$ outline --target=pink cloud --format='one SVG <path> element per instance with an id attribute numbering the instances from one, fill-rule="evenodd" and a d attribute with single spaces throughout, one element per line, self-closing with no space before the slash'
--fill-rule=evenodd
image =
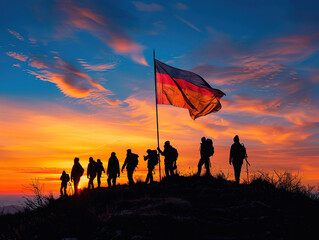
<path id="1" fill-rule="evenodd" d="M 21 65 L 19 63 L 11 65 L 14 67 L 18 67 L 21 68 Z"/>
<path id="2" fill-rule="evenodd" d="M 288 68 L 285 64 L 304 60 L 319 50 L 318 40 L 319 34 L 305 35 L 294 35 L 267 39 L 255 44 L 250 44 L 246 45 L 242 42 L 233 42 L 226 36 L 217 32 L 212 32 L 214 38 L 198 50 L 197 57 L 204 57 L 206 63 L 210 59 L 218 60 L 222 63 L 218 66 L 214 66 L 207 64 L 202 64 L 194 69 L 207 76 L 208 80 L 219 85 L 231 85 L 248 81 L 252 82 L 256 85 L 261 84 L 265 87 L 274 86 L 280 82 L 295 78 L 296 72 Z M 295 88 L 291 85 L 290 91 Z M 294 86 L 297 87 L 298 83 L 294 83 Z"/>
<path id="3" fill-rule="evenodd" d="M 24 37 L 19 33 L 13 30 L 8 29 L 8 32 L 14 36 L 18 39 L 22 41 L 24 41 Z"/>
<path id="4" fill-rule="evenodd" d="M 144 47 L 137 43 L 130 37 L 126 34 L 123 27 L 119 25 L 115 19 L 108 18 L 105 16 L 99 14 L 92 10 L 72 1 L 66 2 L 61 1 L 60 6 L 61 10 L 66 13 L 67 16 L 64 22 L 76 28 L 80 29 L 87 30 L 93 35 L 100 39 L 116 53 L 123 55 L 129 55 L 133 61 L 144 65 L 148 65 L 142 52 L 143 52 Z"/>
<path id="5" fill-rule="evenodd" d="M 43 62 L 38 60 L 39 59 L 33 58 L 31 59 L 29 59 L 29 65 L 32 67 L 40 69 L 47 68 L 49 68 L 46 63 Z"/>
<path id="6" fill-rule="evenodd" d="M 30 65 L 36 68 L 42 69 L 45 68 L 49 68 L 48 70 L 32 71 L 28 70 L 29 73 L 35 76 L 39 79 L 43 81 L 48 81 L 56 84 L 61 91 L 63 93 L 68 96 L 76 98 L 82 98 L 90 96 L 91 93 L 95 91 L 106 93 L 109 93 L 110 91 L 106 89 L 95 80 L 90 77 L 89 75 L 82 72 L 72 65 L 64 61 L 60 57 L 55 57 L 56 61 L 50 64 L 45 63 L 34 59 L 30 61 Z"/>
<path id="7" fill-rule="evenodd" d="M 7 55 L 15 59 L 22 61 L 25 61 L 23 62 L 27 61 L 28 58 L 29 57 L 21 53 L 18 53 L 11 51 L 5 53 L 7 54 Z"/>

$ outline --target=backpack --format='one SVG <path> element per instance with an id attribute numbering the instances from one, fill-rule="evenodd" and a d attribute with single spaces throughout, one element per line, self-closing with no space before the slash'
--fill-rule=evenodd
<path id="1" fill-rule="evenodd" d="M 246 158 L 247 156 L 246 149 L 244 145 L 245 144 L 241 144 L 241 149 L 240 154 L 242 155 L 240 155 L 242 159 Z"/>
<path id="2" fill-rule="evenodd" d="M 70 180 L 69 174 L 66 174 L 66 182 L 69 182 Z"/>
<path id="3" fill-rule="evenodd" d="M 207 139 L 206 143 L 207 143 L 208 152 L 208 156 L 212 156 L 214 154 L 214 150 L 213 143 L 211 139 Z"/>
<path id="4" fill-rule="evenodd" d="M 172 158 L 174 162 L 176 162 L 178 157 L 178 153 L 176 149 L 173 147 L 172 148 L 171 152 L 172 154 Z"/>
<path id="5" fill-rule="evenodd" d="M 84 168 L 79 164 L 79 176 L 81 177 L 82 176 L 84 172 Z"/>
<path id="6" fill-rule="evenodd" d="M 157 151 L 156 150 L 152 150 L 151 152 L 152 156 L 152 165 L 154 166 L 158 164 L 159 160 L 157 155 Z"/>
<path id="7" fill-rule="evenodd" d="M 239 144 L 239 146 L 238 144 L 235 150 L 235 155 L 237 159 L 244 160 L 242 159 L 246 158 L 247 154 L 246 153 L 246 149 L 244 145 L 243 144 Z"/>
<path id="8" fill-rule="evenodd" d="M 138 163 L 138 159 L 139 155 L 135 154 L 132 154 L 132 162 L 131 163 L 132 169 L 135 169 L 137 167 Z"/>

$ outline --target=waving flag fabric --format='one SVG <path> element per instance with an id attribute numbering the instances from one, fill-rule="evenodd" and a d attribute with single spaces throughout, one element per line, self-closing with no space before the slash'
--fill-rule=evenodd
<path id="1" fill-rule="evenodd" d="M 225 95 L 222 91 L 213 88 L 200 76 L 192 72 L 174 68 L 155 59 L 155 63 L 157 87 L 157 104 L 166 104 L 189 109 L 189 112 L 192 119 L 195 119 L 199 117 L 204 116 L 210 113 L 219 111 L 221 109 L 221 105 L 220 101 L 221 97 Z"/>

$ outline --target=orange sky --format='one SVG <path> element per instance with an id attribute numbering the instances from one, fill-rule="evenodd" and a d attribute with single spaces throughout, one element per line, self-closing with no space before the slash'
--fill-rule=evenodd
<path id="1" fill-rule="evenodd" d="M 34 178 L 39 178 L 41 182 L 45 184 L 45 192 L 58 192 L 60 184 L 59 178 L 63 169 L 69 174 L 72 167 L 74 157 L 79 156 L 81 165 L 86 169 L 89 157 L 100 158 L 106 167 L 111 152 L 115 150 L 122 166 L 124 161 L 127 148 L 140 155 L 139 166 L 134 178 L 144 180 L 146 176 L 146 164 L 142 157 L 147 149 L 156 147 L 156 132 L 154 100 L 150 97 L 143 100 L 140 96 L 149 92 L 142 92 L 126 99 L 127 106 L 110 108 L 106 111 L 100 109 L 93 114 L 72 110 L 65 107 L 45 102 L 39 103 L 24 103 L 1 99 L 0 107 L 2 111 L 0 119 L 0 129 L 1 135 L 0 144 L 1 148 L 0 193 L 4 194 L 25 192 L 24 186 L 28 185 Z M 233 176 L 232 167 L 228 165 L 229 150 L 234 135 L 238 134 L 245 145 L 252 165 L 250 171 L 264 170 L 268 171 L 277 170 L 288 170 L 299 173 L 303 178 L 304 183 L 316 184 L 319 180 L 318 156 L 311 156 L 311 150 L 309 155 L 298 154 L 298 150 L 305 151 L 307 147 L 296 144 L 310 136 L 306 133 L 299 132 L 293 129 L 289 130 L 265 124 L 263 126 L 251 124 L 243 126 L 224 119 L 219 113 L 206 116 L 193 121 L 188 115 L 187 110 L 169 106 L 159 105 L 160 141 L 162 146 L 165 140 L 170 140 L 172 145 L 178 149 L 179 153 L 178 166 L 181 173 L 188 174 L 195 172 L 199 157 L 199 143 L 202 136 L 210 137 L 214 139 L 215 154 L 212 159 L 213 173 L 225 172 L 232 180 Z M 126 172 L 119 179 L 120 183 L 127 183 Z M 86 186 L 87 182 L 86 176 L 83 175 L 80 186 Z M 106 187 L 106 174 L 102 180 L 102 185 Z"/>
<path id="2" fill-rule="evenodd" d="M 188 110 L 164 105 L 159 105 L 160 146 L 167 140 L 179 150 L 178 168 L 183 175 L 195 172 L 199 157 L 199 146 L 202 135 L 214 140 L 215 154 L 212 159 L 212 170 L 214 174 L 223 171 L 233 179 L 233 169 L 228 163 L 229 151 L 234 136 L 238 135 L 247 148 L 252 173 L 259 171 L 288 170 L 301 175 L 304 184 L 316 185 L 319 181 L 319 121 L 319 74 L 318 70 L 319 54 L 318 14 L 312 4 L 295 1 L 268 1 L 258 4 L 243 4 L 237 1 L 231 3 L 207 1 L 200 4 L 194 1 L 175 2 L 163 1 L 156 3 L 140 1 L 21 1 L 18 5 L 13 1 L 5 1 L 0 16 L 1 29 L 0 64 L 1 68 L 0 107 L 0 194 L 23 194 L 26 185 L 36 178 L 46 185 L 44 191 L 58 193 L 61 173 L 65 169 L 69 174 L 75 157 L 79 157 L 83 167 L 87 167 L 89 157 L 100 158 L 106 168 L 111 152 L 115 150 L 122 166 L 128 148 L 140 155 L 140 163 L 135 176 L 143 180 L 146 176 L 146 163 L 142 159 L 148 148 L 157 148 L 154 97 L 153 47 L 156 49 L 156 59 L 177 68 L 191 71 L 201 76 L 214 88 L 221 90 L 227 94 L 221 100 L 222 108 L 219 112 L 194 120 L 189 117 Z M 119 179 L 119 183 L 126 183 L 126 172 Z M 88 183 L 84 175 L 81 187 Z M 105 174 L 102 186 L 106 186 Z"/>

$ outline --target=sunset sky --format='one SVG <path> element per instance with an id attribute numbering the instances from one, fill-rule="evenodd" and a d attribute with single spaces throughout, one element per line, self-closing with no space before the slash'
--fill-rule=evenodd
<path id="1" fill-rule="evenodd" d="M 221 171 L 233 178 L 233 168 L 228 164 L 229 150 L 236 133 L 247 148 L 252 173 L 258 171 L 288 170 L 301 175 L 305 184 L 317 185 L 319 181 L 319 86 L 319 3 L 315 1 L 274 0 L 260 1 L 246 0 L 200 1 L 97 1 L 87 0 L 79 1 L 1 0 L 0 5 L 0 63 L 1 73 L 0 84 L 0 195 L 25 193 L 25 188 L 35 177 L 45 184 L 45 192 L 59 192 L 61 171 L 70 172 L 75 155 L 80 158 L 80 162 L 86 170 L 89 157 L 100 158 L 106 169 L 111 152 L 115 151 L 122 165 L 128 148 L 140 155 L 140 163 L 135 177 L 144 181 L 146 174 L 146 162 L 142 159 L 148 148 L 156 148 L 156 133 L 153 60 L 152 52 L 154 47 L 158 60 L 175 67 L 192 71 L 200 75 L 214 88 L 221 90 L 227 94 L 221 100 L 222 110 L 192 121 L 187 110 L 171 106 L 159 105 L 160 146 L 168 139 L 179 152 L 178 167 L 182 174 L 190 174 L 195 171 L 199 158 L 199 145 L 202 135 L 214 140 L 215 154 L 212 159 L 212 172 L 216 174 Z M 119 179 L 119 183 L 127 183 L 126 172 Z M 87 186 L 86 171 L 80 186 Z M 106 187 L 106 174 L 101 184 Z"/>

